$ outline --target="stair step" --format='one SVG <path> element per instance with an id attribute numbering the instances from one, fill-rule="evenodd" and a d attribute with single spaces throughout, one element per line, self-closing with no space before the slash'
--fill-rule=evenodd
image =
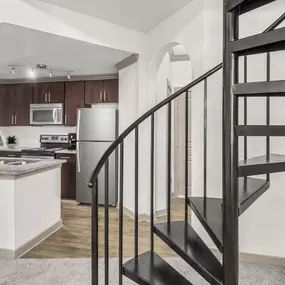
<path id="1" fill-rule="evenodd" d="M 164 223 L 155 225 L 154 232 L 171 248 L 211 284 L 220 285 L 222 284 L 223 269 L 221 264 L 214 255 L 211 251 L 194 230 L 188 222 L 178 221 L 179 222 Z"/>
<path id="2" fill-rule="evenodd" d="M 238 13 L 241 14 L 243 14 L 258 8 L 275 1 L 277 0 L 229 0 L 227 6 L 227 10 L 230 11 L 235 8 L 239 7 Z"/>
<path id="3" fill-rule="evenodd" d="M 241 215 L 247 209 L 264 193 L 269 189 L 270 185 L 269 181 L 262 179 L 251 178 L 247 177 L 248 178 L 239 178 L 239 215 Z"/>
<path id="4" fill-rule="evenodd" d="M 268 52 L 283 50 L 285 49 L 285 28 L 281 28 L 269 32 L 256 35 L 237 40 L 230 43 L 230 52 L 236 53 L 240 56 L 244 55 L 248 55 L 261 53 Z"/>
<path id="5" fill-rule="evenodd" d="M 285 171 L 285 155 L 271 154 L 267 157 L 266 155 L 252 158 L 242 161 L 240 161 L 238 169 L 238 175 L 241 177 L 255 175 L 272 173 L 281 172 Z"/>
<path id="6" fill-rule="evenodd" d="M 233 94 L 237 96 L 285 96 L 285 83 L 284 79 L 279 81 L 259 82 L 243 83 L 239 84 L 235 84 L 233 87 Z"/>
<path id="7" fill-rule="evenodd" d="M 265 126 L 247 125 L 240 125 L 235 127 L 237 136 L 285 136 L 285 126 Z"/>
<path id="8" fill-rule="evenodd" d="M 149 251 L 140 255 L 136 258 L 132 259 L 123 265 L 123 274 L 127 277 L 133 281 L 138 284 L 145 285 L 171 285 L 175 284 L 184 285 L 192 285 L 192 283 L 190 282 L 171 266 L 167 262 L 154 252 Z"/>
<path id="9" fill-rule="evenodd" d="M 188 197 L 188 203 L 191 208 L 207 232 L 214 242 L 217 247 L 221 252 L 223 251 L 222 238 L 223 228 L 222 224 L 223 220 L 222 213 L 222 199 L 214 198 L 208 198 L 204 199 L 203 197 Z"/>

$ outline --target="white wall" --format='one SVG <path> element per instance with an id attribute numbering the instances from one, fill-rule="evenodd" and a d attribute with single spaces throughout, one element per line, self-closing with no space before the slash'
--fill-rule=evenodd
<path id="1" fill-rule="evenodd" d="M 17 136 L 18 140 L 18 146 L 23 147 L 39 147 L 40 145 L 40 135 L 43 134 L 61 134 L 65 135 L 69 133 L 76 132 L 76 127 L 53 126 L 44 126 L 40 127 L 34 126 L 28 126 L 26 127 L 0 127 L 0 129 L 5 137 L 8 136 L 13 135 Z"/>

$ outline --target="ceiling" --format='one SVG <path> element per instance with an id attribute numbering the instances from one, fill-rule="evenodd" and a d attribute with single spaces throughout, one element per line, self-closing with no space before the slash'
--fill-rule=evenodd
<path id="1" fill-rule="evenodd" d="M 16 74 L 11 75 L 11 68 L 7 65 L 35 65 L 41 63 L 50 66 L 54 69 L 58 69 L 66 71 L 70 70 L 74 71 L 71 75 L 81 76 L 92 75 L 101 75 L 118 73 L 114 65 L 131 55 L 129 53 L 118 50 L 87 43 L 59 36 L 38 31 L 4 23 L 0 24 L 0 55 L 0 79 L 18 79 L 27 78 L 28 68 L 16 68 Z M 36 70 L 37 77 L 48 77 L 50 72 L 46 70 L 43 72 Z M 66 73 L 58 72 L 54 72 L 54 77 L 66 76 Z"/>
<path id="2" fill-rule="evenodd" d="M 192 1 L 193 0 L 38 0 L 40 1 L 53 4 L 71 10 L 75 11 L 114 23 L 130 29 L 142 32 L 147 32 Z"/>

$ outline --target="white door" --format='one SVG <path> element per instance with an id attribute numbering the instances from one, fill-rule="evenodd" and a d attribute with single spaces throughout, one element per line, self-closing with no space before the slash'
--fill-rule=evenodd
<path id="1" fill-rule="evenodd" d="M 175 100 L 174 109 L 174 130 L 175 134 L 174 135 L 175 139 L 174 148 L 175 157 L 174 162 L 175 166 L 174 170 L 175 182 L 175 196 L 180 197 L 185 197 L 185 102 L 185 95 L 181 95 Z M 188 139 L 188 143 L 186 147 L 188 148 L 188 159 L 187 157 L 188 165 L 188 197 L 191 193 L 191 92 L 189 92 L 188 99 L 189 97 L 188 104 Z M 181 88 L 175 88 L 175 92 Z"/>

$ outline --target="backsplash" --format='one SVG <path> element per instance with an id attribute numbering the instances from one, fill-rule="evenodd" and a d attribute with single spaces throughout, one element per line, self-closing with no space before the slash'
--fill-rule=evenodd
<path id="1" fill-rule="evenodd" d="M 39 141 L 40 139 L 40 135 L 43 134 L 67 134 L 69 133 L 76 132 L 76 127 L 53 126 L 29 126 L 27 127 L 0 127 L 0 132 L 1 130 L 5 138 L 6 137 L 10 135 L 14 135 L 17 136 L 18 140 L 18 146 L 23 147 L 39 147 L 40 145 Z"/>

